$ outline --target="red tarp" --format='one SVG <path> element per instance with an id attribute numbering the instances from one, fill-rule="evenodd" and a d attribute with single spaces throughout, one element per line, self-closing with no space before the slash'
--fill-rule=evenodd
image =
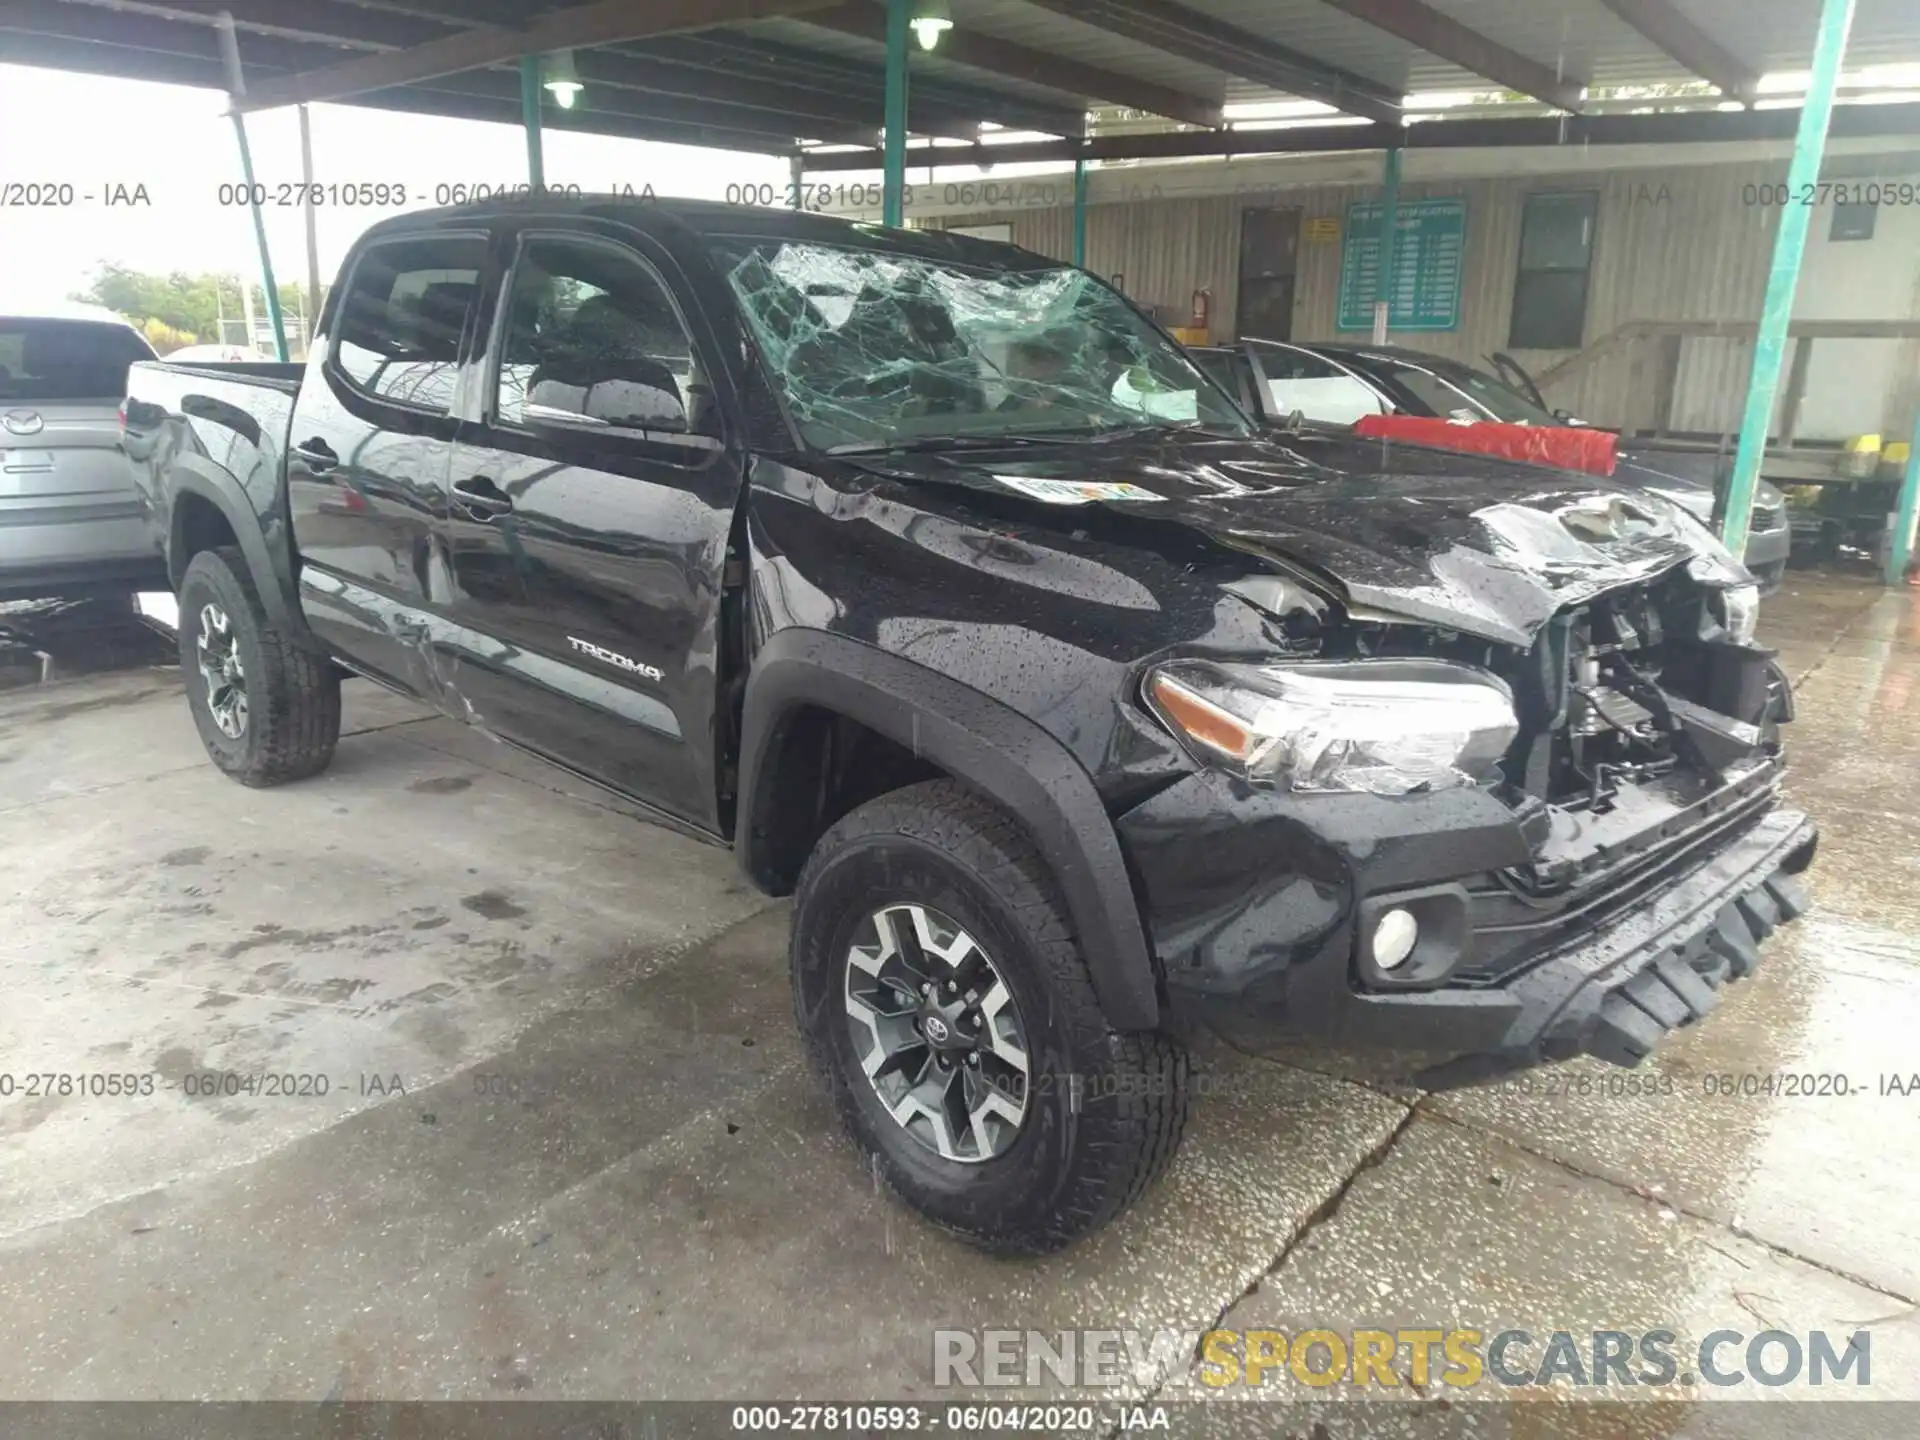
<path id="1" fill-rule="evenodd" d="M 1396 414 L 1362 416 L 1353 427 L 1360 436 L 1395 440 L 1579 470 L 1604 476 L 1613 475 L 1616 459 L 1616 434 L 1602 429 L 1574 426 L 1535 426 L 1490 422 L 1463 422 Z"/>

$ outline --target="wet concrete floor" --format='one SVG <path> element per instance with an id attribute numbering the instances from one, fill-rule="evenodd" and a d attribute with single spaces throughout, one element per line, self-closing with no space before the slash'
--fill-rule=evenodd
<path id="1" fill-rule="evenodd" d="M 1192 1342 L 1203 1331 L 1527 1330 L 1505 1358 L 1524 1379 L 1558 1333 L 1674 1331 L 1678 1370 L 1692 1375 L 1703 1335 L 1740 1332 L 1716 1357 L 1738 1383 L 1632 1391 L 1643 1398 L 1920 1398 L 1920 845 L 1920 597 L 1795 575 L 1762 616 L 1798 684 L 1793 797 L 1823 825 L 1812 916 L 1769 941 L 1760 973 L 1633 1075 L 1581 1062 L 1520 1081 L 1430 1097 L 1377 1083 L 1367 1058 L 1302 1051 L 1290 1065 L 1213 1055 L 1185 1147 L 1169 1178 L 1106 1234 L 1044 1262 L 988 1261 L 930 1230 L 875 1185 L 802 1066 L 785 985 L 785 910 L 747 889 L 726 854 L 647 825 L 558 774 L 356 681 L 335 766 L 315 782 L 259 793 L 224 782 L 206 763 L 170 672 L 137 670 L 0 694 L 0 1053 L 17 1089 L 0 1100 L 0 1396 L 46 1398 L 934 1397 L 935 1329 L 1177 1331 L 1125 1365 L 1124 1394 L 1168 1400 L 1342 1395 L 1275 1368 L 1260 1387 L 1220 1386 Z M 1747 1373 L 1750 1335 L 1871 1332 L 1871 1380 L 1771 1386 Z M 21 1094 L 29 1073 L 159 1076 L 159 1094 Z M 1545 1387 L 1488 1381 L 1460 1392 L 1430 1381 L 1363 1392 L 1427 1402 L 1536 1397 Z M 278 1092 L 187 1094 L 216 1071 L 279 1075 Z M 1682 1407 L 1647 1406 L 1645 1433 L 1712 1433 Z"/>

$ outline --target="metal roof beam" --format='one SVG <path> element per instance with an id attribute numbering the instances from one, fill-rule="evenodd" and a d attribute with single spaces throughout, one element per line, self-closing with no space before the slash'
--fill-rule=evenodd
<path id="1" fill-rule="evenodd" d="M 10 30 L 0 10 L 0 29 L 9 62 L 68 71 L 224 90 L 227 76 L 206 28 L 179 29 L 182 37 L 208 36 L 205 54 L 194 54 L 183 40 L 167 50 Z M 794 139 L 784 128 L 766 131 L 752 112 L 711 110 L 695 122 L 678 115 L 585 108 L 567 113 L 556 108 L 542 122 L 551 128 L 769 154 L 794 153 Z M 364 107 L 520 125 L 519 99 L 495 98 L 424 87 L 360 93 L 337 102 Z M 285 73 L 262 63 L 262 83 Z"/>
<path id="2" fill-rule="evenodd" d="M 563 111 L 554 106 L 542 115 L 543 128 L 777 155 L 794 153 L 792 140 L 777 134 L 598 111 Z M 518 103 L 408 86 L 392 90 L 361 92 L 336 102 L 355 106 L 519 126 L 520 112 Z M 486 180 L 484 172 L 475 178 Z"/>
<path id="3" fill-rule="evenodd" d="M 653 116 L 668 121 L 760 130 L 777 114 L 780 143 L 790 145 L 795 135 L 868 144 L 878 131 L 879 100 L 864 105 L 858 97 L 815 93 L 761 79 L 749 81 L 590 50 L 577 57 L 579 71 L 596 88 L 583 97 L 582 109 Z M 114 43 L 145 52 L 199 57 L 214 53 L 209 27 L 211 17 L 149 4 L 116 14 L 85 0 L 0 0 L 0 26 L 64 39 Z M 319 26 L 331 13 L 351 9 L 325 0 L 248 0 L 244 56 L 260 87 L 328 62 L 338 41 Z M 979 134 L 978 121 L 955 119 L 950 112 L 929 105 L 924 132 L 973 140 Z M 375 51 L 394 50 L 391 14 L 374 13 L 357 43 Z M 621 102 L 621 95 L 673 97 L 673 105 Z M 308 29 L 296 38 L 290 25 L 304 10 Z M 729 117 L 714 106 L 737 107 L 754 113 Z M 501 94 L 497 80 L 476 93 Z M 447 91 L 462 88 L 442 81 L 425 83 Z M 487 69 L 460 73 L 501 75 L 503 70 Z M 517 79 L 503 98 L 517 98 Z M 352 17 L 332 15 L 335 23 Z"/>
<path id="4" fill-rule="evenodd" d="M 1725 95 L 1751 107 L 1757 98 L 1759 74 L 1671 4 L 1669 0 L 1601 0 L 1606 7 L 1688 71 L 1716 85 Z"/>
<path id="5" fill-rule="evenodd" d="M 1388 124 L 1400 122 L 1402 97 L 1378 83 L 1169 0 L 1029 0 L 1042 7 L 1152 47 L 1300 97 L 1321 102 L 1347 113 Z"/>
<path id="6" fill-rule="evenodd" d="M 1136 109 L 1187 124 L 1215 128 L 1224 124 L 1220 104 L 1140 78 L 1123 75 L 964 28 L 955 28 L 944 36 L 935 54 L 942 60 L 1071 94 Z M 885 16 L 881 6 L 863 0 L 800 16 L 805 23 L 884 44 Z"/>
<path id="7" fill-rule="evenodd" d="M 778 136 L 785 147 L 793 144 L 796 124 L 841 143 L 872 143 L 878 128 L 869 116 L 854 110 L 839 118 L 796 117 L 771 100 L 759 105 L 737 99 L 675 97 L 591 82 L 573 108 L 573 114 L 617 116 Z M 517 75 L 506 69 L 489 68 L 435 78 L 403 88 L 427 96 L 461 95 L 498 101 L 520 106 L 520 87 Z M 558 107 L 543 107 L 542 124 L 547 124 Z"/>
<path id="8" fill-rule="evenodd" d="M 1556 70 L 1508 48 L 1419 0 L 1322 0 L 1331 7 L 1506 88 L 1569 112 L 1578 112 L 1584 100 L 1584 84 L 1561 76 Z"/>
<path id="9" fill-rule="evenodd" d="M 454 23 L 402 12 L 370 10 L 349 0 L 246 0 L 233 19 L 237 31 L 327 45 L 342 49 L 375 52 L 409 47 L 445 36 Z M 10 24 L 15 13 L 90 10 L 210 28 L 219 26 L 220 11 L 133 0 L 16 0 L 0 7 Z"/>
<path id="10" fill-rule="evenodd" d="M 1798 109 L 1740 111 L 1704 110 L 1645 114 L 1519 117 L 1424 121 L 1413 125 L 1312 125 L 1284 128 L 1098 136 L 1083 142 L 1057 141 L 919 149 L 910 153 L 909 168 L 1088 160 L 1159 159 L 1381 150 L 1397 143 L 1407 149 L 1563 147 L 1576 164 L 1580 145 L 1710 143 L 1793 139 L 1797 127 Z M 1920 135 L 1920 101 L 1837 106 L 1830 129 L 1830 138 Z M 876 149 L 819 154 L 803 151 L 804 169 L 814 173 L 878 170 L 881 160 Z"/>
<path id="11" fill-rule="evenodd" d="M 874 115 L 883 110 L 884 71 L 880 62 L 834 52 L 815 51 L 759 35 L 712 32 L 674 38 L 646 51 L 648 58 L 671 64 L 701 65 L 722 74 L 738 76 L 747 67 L 761 67 L 765 77 L 805 84 L 799 73 L 807 68 L 821 75 L 836 76 L 834 94 L 849 98 L 849 86 L 871 99 Z M 1086 111 L 954 78 L 950 73 L 917 70 L 913 81 L 912 120 L 915 133 L 943 133 L 934 126 L 920 123 L 927 116 L 967 117 L 971 123 L 967 139 L 978 132 L 978 122 L 986 119 L 1009 127 L 1077 137 L 1086 133 Z M 945 56 L 951 33 L 942 42 L 939 54 Z M 811 23 L 812 13 L 794 18 Z"/>
<path id="12" fill-rule="evenodd" d="M 595 3 L 537 15 L 522 29 L 495 27 L 461 31 L 403 50 L 357 57 L 318 70 L 263 82 L 236 102 L 237 110 L 252 111 L 299 103 L 338 100 L 357 93 L 403 85 L 560 49 L 579 48 L 796 13 L 831 5 L 835 0 L 599 0 Z"/>
<path id="13" fill-rule="evenodd" d="M 759 77 L 731 76 L 677 64 L 598 49 L 577 53 L 576 68 L 589 87 L 584 97 L 590 104 L 596 87 L 695 101 L 716 102 L 782 112 L 803 128 L 814 123 L 860 130 L 862 139 L 870 140 L 879 130 L 879 104 L 842 90 L 838 95 Z M 931 106 L 918 128 L 924 133 L 971 139 L 979 133 L 978 118 L 957 118 L 949 107 Z"/>

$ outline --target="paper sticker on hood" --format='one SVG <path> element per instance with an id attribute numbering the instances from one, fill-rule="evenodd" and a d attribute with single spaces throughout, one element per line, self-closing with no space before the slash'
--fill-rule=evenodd
<path id="1" fill-rule="evenodd" d="M 1100 501 L 1135 501 L 1160 502 L 1164 497 L 1142 487 L 1122 482 L 1080 482 L 997 473 L 992 477 L 1003 485 L 1044 503 L 1077 505 Z"/>

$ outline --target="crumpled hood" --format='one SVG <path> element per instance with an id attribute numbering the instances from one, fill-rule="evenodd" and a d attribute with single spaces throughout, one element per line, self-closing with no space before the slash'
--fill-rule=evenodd
<path id="1" fill-rule="evenodd" d="M 1750 578 L 1704 526 L 1680 508 L 1637 487 L 1598 477 L 1403 444 L 1307 435 L 1241 441 L 1169 432 L 1156 436 L 1082 445 L 1018 447 L 996 452 L 904 453 L 859 458 L 861 468 L 906 480 L 954 484 L 1004 497 L 1026 497 L 1038 512 L 1096 505 L 1197 530 L 1222 545 L 1303 570 L 1326 581 L 1346 605 L 1459 630 L 1525 648 L 1557 609 L 1690 563 L 1707 584 L 1741 584 Z"/>

